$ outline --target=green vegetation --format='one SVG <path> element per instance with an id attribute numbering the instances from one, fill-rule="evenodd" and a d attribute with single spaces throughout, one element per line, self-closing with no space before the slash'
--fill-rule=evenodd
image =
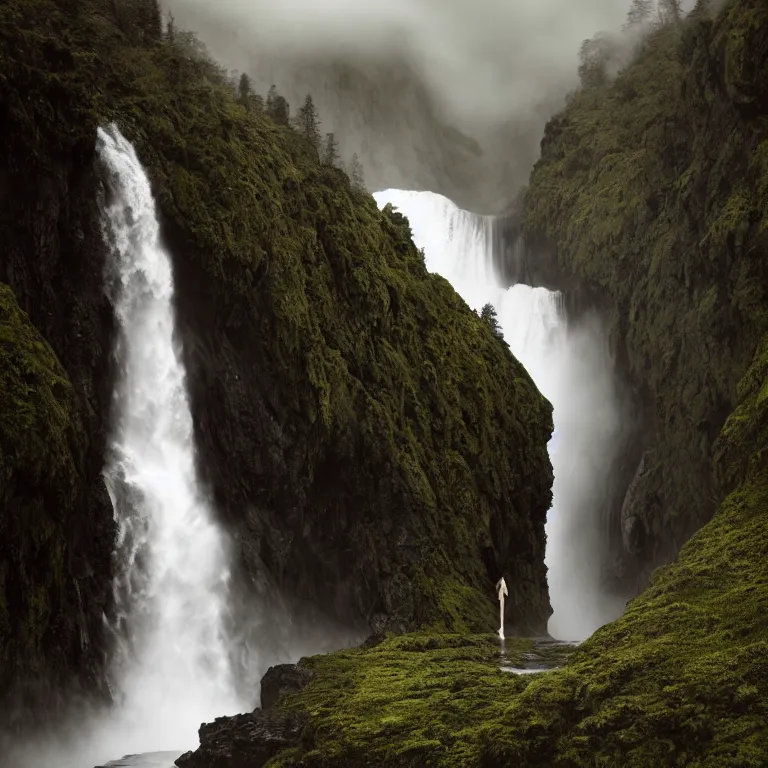
<path id="1" fill-rule="evenodd" d="M 64 597 L 65 539 L 62 532 L 75 508 L 78 491 L 82 438 L 76 417 L 72 388 L 54 353 L 20 309 L 10 288 L 0 282 L 0 687 L 9 686 L 9 672 L 23 660 L 27 672 L 40 672 L 55 666 L 64 648 L 64 636 L 57 637 L 58 651 L 53 648 Z"/>
<path id="2" fill-rule="evenodd" d="M 500 672 L 500 650 L 498 637 L 417 634 L 391 639 L 370 650 L 354 650 L 308 659 L 303 663 L 314 671 L 314 678 L 306 690 L 281 702 L 284 708 L 310 712 L 312 722 L 303 735 L 305 749 L 300 755 L 305 766 L 338 765 L 472 765 L 475 751 L 468 743 L 467 733 L 502 716 L 503 705 L 498 702 L 511 690 L 521 691 L 531 678 Z M 531 649 L 531 641 L 519 639 L 506 643 L 507 664 L 522 665 L 522 652 Z"/>
<path id="3" fill-rule="evenodd" d="M 287 698 L 280 706 L 309 716 L 301 745 L 271 764 L 345 768 L 357 765 L 508 766 L 690 766 L 720 768 L 764 765 L 768 746 L 768 342 L 765 306 L 767 134 L 764 83 L 768 7 L 750 0 L 732 0 L 715 21 L 701 9 L 688 21 L 655 28 L 634 63 L 611 84 L 590 80 L 549 128 L 527 198 L 528 235 L 555 241 L 561 266 L 601 287 L 615 303 L 614 330 L 625 341 L 631 369 L 647 383 L 657 405 L 658 422 L 654 458 L 662 517 L 653 524 L 679 535 L 712 517 L 682 548 L 676 561 L 655 571 L 649 589 L 629 603 L 626 614 L 578 647 L 561 670 L 522 679 L 498 674 L 492 641 L 466 637 L 466 648 L 419 636 L 395 638 L 377 647 L 304 661 L 316 674 L 306 690 Z M 718 78 L 698 74 L 721 71 L 725 90 L 717 90 Z"/>

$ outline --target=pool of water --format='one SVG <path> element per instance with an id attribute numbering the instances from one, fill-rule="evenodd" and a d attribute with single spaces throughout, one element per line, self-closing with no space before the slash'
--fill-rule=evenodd
<path id="1" fill-rule="evenodd" d="M 502 642 L 500 657 L 500 670 L 511 674 L 524 675 L 543 673 L 560 667 L 577 643 L 559 641 L 548 638 L 538 638 L 534 640 L 532 650 L 515 657 L 514 661 L 506 655 L 506 645 Z"/>

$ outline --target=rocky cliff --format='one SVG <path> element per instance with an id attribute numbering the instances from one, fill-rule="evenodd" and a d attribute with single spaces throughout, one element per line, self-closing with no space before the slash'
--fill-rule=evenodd
<path id="1" fill-rule="evenodd" d="M 177 30 L 164 37 L 150 0 L 9 0 L 0 9 L 0 221 L 4 245 L 0 260 L 3 300 L 2 389 L 3 436 L 0 487 L 0 677 L 6 697 L 41 681 L 56 689 L 73 679 L 91 691 L 99 687 L 105 655 L 102 614 L 109 611 L 113 518 L 101 476 L 110 415 L 112 315 L 102 287 L 104 251 L 99 220 L 99 195 L 110 193 L 93 155 L 97 125 L 115 119 L 136 144 L 151 174 L 175 268 L 180 339 L 188 367 L 200 467 L 237 546 L 240 583 L 247 600 L 264 583 L 314 603 L 344 622 L 398 630 L 422 626 L 487 629 L 494 623 L 493 582 L 504 572 L 510 585 L 510 628 L 538 632 L 550 613 L 544 565 L 544 525 L 552 476 L 545 445 L 552 430 L 551 409 L 508 349 L 441 278 L 428 274 L 404 218 L 353 189 L 342 172 L 322 165 L 308 142 L 239 99 L 225 73 L 209 60 L 194 37 Z"/>
<path id="2" fill-rule="evenodd" d="M 768 335 L 764 339 L 739 387 L 739 403 L 715 442 L 716 488 L 726 496 L 713 518 L 683 548 L 676 562 L 656 571 L 651 587 L 630 603 L 624 617 L 603 628 L 571 654 L 561 669 L 532 676 L 501 671 L 498 640 L 491 637 L 409 635 L 390 639 L 373 649 L 359 649 L 302 660 L 297 671 L 278 675 L 285 681 L 277 697 L 267 698 L 268 709 L 224 719 L 200 728 L 201 748 L 178 759 L 178 765 L 193 768 L 259 766 L 319 768 L 352 768 L 356 766 L 438 766 L 445 768 L 524 766 L 548 768 L 628 764 L 639 768 L 669 765 L 732 768 L 763 765 L 768 748 L 768 642 L 768 493 L 765 443 L 768 438 Z M 523 666 L 533 650 L 529 640 L 508 641 L 503 659 L 514 666 Z M 275 671 L 263 681 L 275 690 Z"/>
<path id="3" fill-rule="evenodd" d="M 0 354 L 0 675 L 0 727 L 21 716 L 27 708 L 52 710 L 66 705 L 56 695 L 63 692 L 103 690 L 104 641 L 102 615 L 109 605 L 113 524 L 111 505 L 101 477 L 106 438 L 105 421 L 110 395 L 109 353 L 112 318 L 102 287 L 102 253 L 98 205 L 99 181 L 92 164 L 94 119 L 89 112 L 88 73 L 80 70 L 76 52 L 67 36 L 71 24 L 54 3 L 3 3 L 0 13 L 0 280 L 3 285 Z"/>
<path id="4" fill-rule="evenodd" d="M 2 726 L 22 727 L 25 713 L 30 709 L 63 710 L 66 704 L 58 695 L 103 689 L 101 614 L 106 609 L 111 532 L 109 500 L 97 477 L 90 476 L 89 442 L 76 391 L 51 348 L 18 305 L 12 289 L 0 283 L 0 685 L 4 693 Z"/>
<path id="5" fill-rule="evenodd" d="M 609 323 L 621 375 L 632 384 L 642 435 L 628 451 L 635 463 L 626 476 L 627 492 L 611 509 L 613 548 L 609 570 L 616 583 L 636 594 L 656 566 L 670 560 L 693 532 L 710 519 L 721 497 L 710 481 L 714 440 L 738 401 L 737 384 L 746 371 L 766 323 L 766 199 L 768 50 L 761 36 L 768 27 L 768 9 L 756 0 L 728 2 L 716 19 L 702 2 L 686 22 L 668 24 L 650 33 L 633 62 L 613 81 L 597 77 L 573 97 L 567 109 L 549 123 L 525 201 L 523 229 L 529 246 L 528 266 L 537 281 L 598 297 Z"/>

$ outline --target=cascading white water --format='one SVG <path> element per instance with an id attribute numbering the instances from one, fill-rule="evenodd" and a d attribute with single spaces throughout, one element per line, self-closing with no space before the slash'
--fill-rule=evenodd
<path id="1" fill-rule="evenodd" d="M 126 752 L 195 748 L 199 723 L 245 709 L 235 694 L 224 628 L 229 572 L 227 539 L 214 521 L 196 475 L 192 422 L 182 362 L 174 340 L 173 281 L 170 260 L 162 246 L 150 183 L 130 143 L 113 126 L 98 133 L 98 152 L 111 174 L 111 200 L 105 211 L 105 233 L 112 250 L 108 286 L 119 326 L 117 350 L 118 383 L 115 391 L 113 437 L 106 478 L 119 528 L 116 563 L 115 595 L 119 619 L 115 634 L 121 644 L 115 676 L 116 692 L 122 703 L 116 714 L 121 745 L 112 742 L 113 756 Z"/>
<path id="2" fill-rule="evenodd" d="M 614 386 L 609 358 L 598 327 L 586 325 L 578 329 L 567 328 L 559 295 L 543 289 L 519 285 L 506 289 L 500 283 L 492 264 L 492 220 L 458 209 L 449 199 L 433 193 L 387 189 L 374 195 L 380 207 L 390 203 L 409 218 L 415 244 L 424 250 L 427 267 L 447 278 L 470 306 L 477 310 L 490 301 L 495 307 L 507 342 L 554 408 L 555 433 L 548 447 L 554 470 L 553 505 L 548 516 L 546 561 L 553 614 L 548 629 L 554 637 L 579 641 L 621 613 L 623 603 L 602 593 L 600 586 L 600 521 L 594 501 L 607 478 L 609 463 L 619 425 Z"/>

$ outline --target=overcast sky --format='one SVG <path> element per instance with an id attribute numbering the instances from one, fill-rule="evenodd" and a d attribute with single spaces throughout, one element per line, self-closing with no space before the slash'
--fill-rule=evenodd
<path id="1" fill-rule="evenodd" d="M 582 40 L 602 30 L 619 30 L 626 16 L 629 0 L 423 0 L 390 0 L 381 3 L 368 0 L 189 0 L 165 0 L 181 24 L 197 30 L 219 58 L 233 68 L 246 52 L 287 54 L 290 50 L 302 58 L 325 56 L 405 56 L 433 89 L 434 95 L 452 111 L 477 114 L 480 119 L 508 116 L 542 101 L 542 95 L 569 90 L 575 82 L 578 50 Z"/>

